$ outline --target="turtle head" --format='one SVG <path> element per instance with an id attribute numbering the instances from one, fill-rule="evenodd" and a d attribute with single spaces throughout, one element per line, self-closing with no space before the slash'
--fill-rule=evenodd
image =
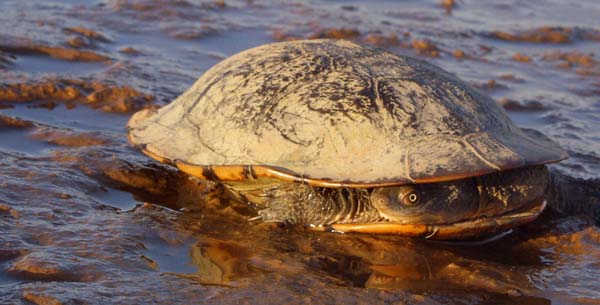
<path id="1" fill-rule="evenodd" d="M 408 185 L 393 187 L 384 187 L 374 189 L 371 194 L 371 202 L 383 218 L 394 223 L 419 224 L 429 224 L 450 223 L 469 218 L 477 213 L 479 206 L 477 187 L 472 179 L 468 179 L 454 182 Z"/>
<path id="2" fill-rule="evenodd" d="M 349 223 L 332 225 L 333 229 L 344 232 L 356 232 L 394 234 L 431 237 L 443 239 L 465 238 L 508 229 L 535 219 L 545 207 L 544 195 L 548 185 L 548 174 L 545 166 L 534 166 L 453 181 L 374 188 L 370 194 L 370 202 L 384 221 L 375 223 Z"/>

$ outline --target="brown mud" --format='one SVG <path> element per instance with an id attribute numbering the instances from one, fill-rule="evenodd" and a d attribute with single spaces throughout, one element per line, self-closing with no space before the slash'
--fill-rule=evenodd
<path id="1" fill-rule="evenodd" d="M 58 46 L 54 46 L 46 43 L 33 41 L 18 37 L 4 36 L 0 36 L 0 50 L 9 53 L 42 55 L 64 60 L 75 61 L 109 61 L 110 58 L 92 51 L 78 50 Z M 69 42 L 73 42 L 72 38 Z"/>
<path id="2" fill-rule="evenodd" d="M 505 1 L 501 3 L 467 1 L 222 1 L 110 0 L 20 1 L 0 1 L 0 155 L 0 304 L 206 304 L 253 303 L 278 304 L 598 304 L 600 297 L 597 275 L 600 270 L 600 202 L 594 201 L 567 206 L 553 205 L 541 218 L 492 241 L 434 242 L 387 236 L 317 233 L 293 226 L 253 222 L 254 210 L 233 200 L 217 185 L 193 180 L 165 165 L 157 164 L 127 144 L 125 125 L 134 110 L 165 105 L 189 87 L 203 72 L 222 59 L 244 49 L 269 42 L 305 38 L 343 38 L 428 60 L 450 71 L 495 98 L 520 126 L 537 129 L 560 143 L 572 157 L 551 167 L 574 181 L 581 181 L 580 188 L 593 188 L 600 177 L 600 73 L 597 54 L 600 43 L 600 5 L 595 1 Z"/>
<path id="3" fill-rule="evenodd" d="M 562 44 L 571 43 L 577 40 L 589 40 L 596 41 L 600 40 L 600 32 L 596 29 L 569 28 L 567 27 L 549 27 L 548 26 L 512 33 L 501 31 L 494 31 L 489 34 L 490 37 L 497 39 L 513 42 L 547 43 L 551 43 Z"/>
<path id="4" fill-rule="evenodd" d="M 109 112 L 130 112 L 138 110 L 144 107 L 152 107 L 153 96 L 142 93 L 133 88 L 126 86 L 112 86 L 98 82 L 81 80 L 67 79 L 49 79 L 35 83 L 11 83 L 0 86 L 0 99 L 5 105 L 11 102 L 50 101 L 50 102 L 61 101 L 69 103 L 71 106 L 75 102 L 89 105 L 94 108 Z M 53 108 L 52 104 L 45 104 L 45 107 Z"/>

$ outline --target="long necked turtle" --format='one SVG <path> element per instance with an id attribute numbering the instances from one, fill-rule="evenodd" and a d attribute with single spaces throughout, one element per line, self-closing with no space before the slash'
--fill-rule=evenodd
<path id="1" fill-rule="evenodd" d="M 568 158 L 563 150 L 538 132 L 518 128 L 493 100 L 446 71 L 423 61 L 339 40 L 311 40 L 268 44 L 244 51 L 228 58 L 211 68 L 188 90 L 170 104 L 158 110 L 143 110 L 135 114 L 128 123 L 129 141 L 157 161 L 170 164 L 195 177 L 220 182 L 240 198 L 257 206 L 259 217 L 266 221 L 301 223 L 320 230 L 398 234 L 443 239 L 468 237 L 509 228 L 533 220 L 545 208 L 544 194 L 550 184 L 546 164 Z"/>

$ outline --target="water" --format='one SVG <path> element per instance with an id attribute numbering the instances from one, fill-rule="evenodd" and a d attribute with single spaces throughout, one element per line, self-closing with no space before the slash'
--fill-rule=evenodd
<path id="1" fill-rule="evenodd" d="M 101 70 L 105 66 L 101 63 L 66 62 L 59 60 L 39 56 L 25 55 L 21 55 L 11 68 L 17 71 L 23 71 L 31 74 L 44 73 L 48 74 L 55 73 L 59 70 L 61 75 L 72 75 L 76 76 L 80 72 L 90 73 L 88 71 Z"/>
<path id="2" fill-rule="evenodd" d="M 2 143 L 0 143 L 0 146 L 3 150 L 8 151 L 19 152 L 27 154 L 35 155 L 39 155 L 43 154 L 50 146 L 43 142 L 32 140 L 28 132 L 20 130 L 7 130 L 0 133 L 2 136 Z"/>
<path id="3" fill-rule="evenodd" d="M 298 228 L 247 222 L 254 212 L 222 195 L 218 189 L 192 181 L 166 166 L 157 164 L 127 144 L 125 125 L 134 109 L 164 105 L 188 88 L 203 72 L 224 58 L 246 48 L 283 39 L 331 36 L 331 29 L 355 30 L 348 38 L 382 47 L 392 52 L 424 58 L 467 80 L 507 106 L 508 113 L 519 125 L 544 132 L 567 150 L 572 158 L 553 167 L 568 176 L 583 179 L 600 179 L 600 67 L 594 54 L 600 45 L 600 5 L 595 1 L 505 1 L 498 3 L 459 0 L 449 12 L 436 1 L 224 1 L 224 6 L 218 1 L 107 0 L 97 1 L 0 1 L 0 85 L 0 94 L 6 94 L 8 84 L 55 84 L 60 92 L 30 88 L 16 95 L 23 101 L 0 97 L 0 114 L 24 122 L 0 126 L 0 303 L 117 304 L 261 303 L 458 304 L 599 304 L 600 291 L 595 277 L 600 269 L 600 232 L 590 210 L 561 214 L 550 212 L 537 221 L 490 243 L 438 243 L 396 237 L 315 233 Z M 71 38 L 83 39 L 87 44 L 80 50 L 109 56 L 109 61 L 80 62 L 14 47 L 13 37 L 30 39 L 34 45 L 66 49 Z M 155 98 L 151 100 L 127 90 L 117 90 L 107 98 L 95 102 L 89 95 L 107 88 L 131 88 Z M 413 47 L 414 41 L 427 40 L 436 46 L 438 55 Z M 497 39 L 491 34 L 496 30 L 513 36 L 516 41 Z M 72 86 L 80 95 L 70 98 L 66 86 Z M 549 42 L 558 37 L 566 42 Z"/>

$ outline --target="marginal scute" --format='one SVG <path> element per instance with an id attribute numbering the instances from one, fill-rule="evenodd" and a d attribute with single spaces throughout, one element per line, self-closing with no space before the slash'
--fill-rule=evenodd
<path id="1" fill-rule="evenodd" d="M 483 160 L 476 154 L 464 143 L 460 137 L 444 136 L 434 136 L 430 137 L 424 137 L 412 143 L 407 143 L 407 150 L 408 166 L 410 177 L 417 182 L 428 182 L 439 181 L 441 177 L 450 177 L 462 171 L 467 168 L 477 171 L 479 175 L 492 172 L 497 169 L 492 166 Z M 432 146 L 432 142 L 438 147 L 443 149 L 436 149 Z"/>
<path id="2" fill-rule="evenodd" d="M 507 135 L 502 138 L 503 144 L 509 147 L 521 156 L 524 156 L 527 165 L 535 165 L 548 163 L 548 160 L 554 160 L 556 159 L 561 160 L 566 158 L 569 156 L 564 151 L 553 142 L 538 131 L 534 134 L 521 131 L 522 130 L 518 130 L 514 133 L 520 134 L 520 138 L 513 135 Z"/>
<path id="3" fill-rule="evenodd" d="M 528 165 L 555 162 L 566 158 L 566 154 L 550 140 L 520 130 L 494 101 L 442 69 L 413 58 L 401 56 L 339 40 L 312 40 L 269 44 L 238 53 L 211 68 L 187 91 L 170 104 L 156 111 L 144 110 L 134 115 L 128 124 L 129 140 L 160 162 L 177 162 L 179 168 L 200 178 L 233 181 L 248 179 L 240 170 L 250 165 L 256 178 L 266 177 L 327 187 L 364 187 L 453 180 Z M 209 168 L 212 179 L 205 176 Z"/>
<path id="4" fill-rule="evenodd" d="M 468 135 L 463 139 L 470 145 L 478 156 L 491 164 L 498 170 L 502 170 L 510 168 L 516 168 L 524 165 L 526 160 L 517 153 L 506 146 L 500 141 L 488 133 L 474 133 Z"/>

